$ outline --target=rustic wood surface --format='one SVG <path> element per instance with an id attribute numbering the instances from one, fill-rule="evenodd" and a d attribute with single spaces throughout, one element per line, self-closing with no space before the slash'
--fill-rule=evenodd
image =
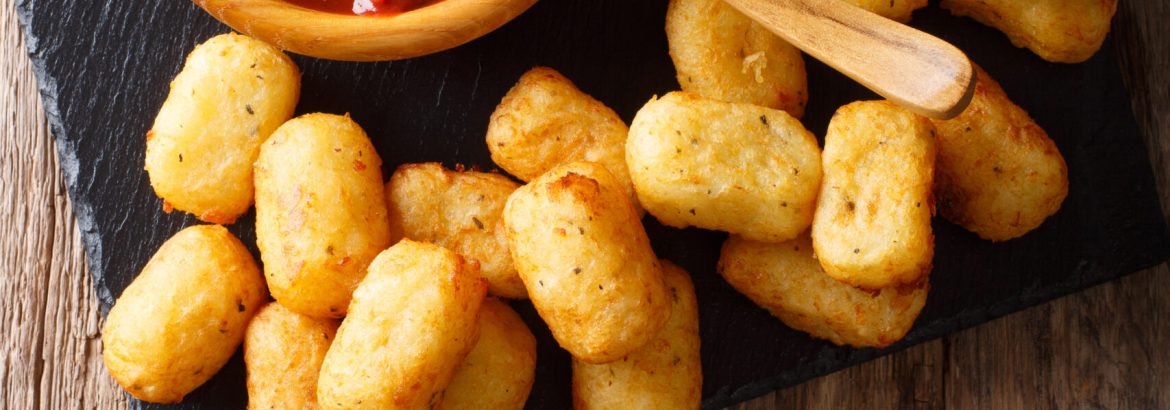
<path id="1" fill-rule="evenodd" d="M 1164 265 L 916 347 L 739 405 L 739 409 L 807 408 L 1170 408 L 1170 344 L 1170 297 L 1163 295 L 1170 286 L 1170 270 Z M 11 1 L 5 0 L 0 10 L 0 124 L 0 301 L 0 341 L 4 348 L 0 361 L 0 409 L 125 408 L 127 402 L 101 366 L 98 304 L 85 267 L 83 251 Z M 1170 215 L 1170 74 L 1170 30 L 1162 23 L 1170 17 L 1170 3 L 1144 1 L 1122 2 L 1113 28 L 1138 121 L 1145 132 L 1165 214 Z"/>

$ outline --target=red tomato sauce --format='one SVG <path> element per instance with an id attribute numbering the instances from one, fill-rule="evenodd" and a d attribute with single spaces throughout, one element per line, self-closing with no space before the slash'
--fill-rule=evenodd
<path id="1" fill-rule="evenodd" d="M 292 4 L 311 9 L 341 14 L 358 15 L 390 16 L 399 14 L 436 3 L 442 0 L 285 0 Z"/>

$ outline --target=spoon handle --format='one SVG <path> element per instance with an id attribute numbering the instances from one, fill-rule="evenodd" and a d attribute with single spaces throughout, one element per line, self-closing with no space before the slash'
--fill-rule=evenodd
<path id="1" fill-rule="evenodd" d="M 966 108 L 973 94 L 975 81 L 970 61 L 959 49 L 938 38 L 838 0 L 724 0 L 729 4 L 790 43 L 882 96 L 918 114 L 933 118 L 945 119 L 957 116 Z"/>

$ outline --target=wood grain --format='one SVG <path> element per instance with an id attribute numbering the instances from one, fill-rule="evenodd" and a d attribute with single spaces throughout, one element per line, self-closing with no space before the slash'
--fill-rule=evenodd
<path id="1" fill-rule="evenodd" d="M 0 330 L 4 354 L 0 359 L 0 407 L 7 409 L 109 408 L 126 407 L 125 399 L 101 365 L 98 304 L 85 264 L 84 254 L 41 103 L 12 2 L 5 0 L 0 10 L 0 79 L 4 80 L 0 102 L 2 141 L 0 145 L 0 274 L 0 294 L 5 302 L 0 306 Z"/>
<path id="2" fill-rule="evenodd" d="M 1170 270 L 1164 265 L 951 336 L 759 398 L 737 407 L 745 409 L 809 408 L 1048 408 L 1053 407 L 1170 408 L 1170 348 L 1170 299 L 1163 294 L 1170 286 Z M 101 366 L 97 301 L 85 265 L 80 240 L 10 0 L 0 6 L 0 115 L 0 295 L 4 301 L 0 306 L 0 409 L 126 408 L 125 398 Z M 1170 18 L 1170 6 L 1162 2 L 1122 1 L 1114 29 L 1137 119 L 1145 132 L 1165 214 L 1170 213 L 1170 96 L 1164 91 L 1170 88 L 1170 31 L 1161 23 Z"/>
<path id="3" fill-rule="evenodd" d="M 923 116 L 941 119 L 950 119 L 960 114 L 970 102 L 974 92 L 975 80 L 972 66 L 966 55 L 956 47 L 934 36 L 838 0 L 725 0 L 729 4 L 793 45 L 887 99 Z"/>

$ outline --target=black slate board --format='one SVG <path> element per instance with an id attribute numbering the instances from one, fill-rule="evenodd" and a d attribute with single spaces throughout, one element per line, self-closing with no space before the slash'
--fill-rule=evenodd
<path id="1" fill-rule="evenodd" d="M 1036 231 L 1018 240 L 994 245 L 940 219 L 935 222 L 937 245 L 931 294 L 914 330 L 901 342 L 885 350 L 839 348 L 787 328 L 726 285 L 713 271 L 724 234 L 696 229 L 678 230 L 661 226 L 649 216 L 644 220 L 657 253 L 691 271 L 700 301 L 705 408 L 725 406 L 883 355 L 1162 262 L 1170 253 L 1170 241 L 1157 199 L 1149 165 L 1110 44 L 1084 65 L 1055 65 L 1011 46 L 1002 34 L 932 7 L 916 12 L 914 24 L 957 45 L 1001 82 L 1011 97 L 1045 127 L 1067 158 L 1071 192 L 1061 211 Z M 164 240 L 195 220 L 181 213 L 163 214 L 142 170 L 144 134 L 166 95 L 167 86 L 193 45 L 227 29 L 187 1 L 138 2 L 58 0 L 18 0 L 18 6 L 99 296 L 106 310 Z M 491 110 L 518 76 L 533 65 L 549 65 L 563 72 L 587 92 L 614 108 L 627 122 L 650 96 L 677 89 L 662 27 L 666 1 L 591 1 L 545 0 L 505 27 L 464 47 L 418 59 L 384 63 L 341 63 L 295 57 L 305 74 L 300 112 L 349 112 L 369 132 L 384 159 L 386 174 L 404 162 L 440 161 L 494 168 L 482 139 Z M 514 303 L 539 337 L 538 380 L 528 404 L 531 409 L 569 407 L 569 356 L 558 348 L 528 302 Z M 844 103 L 876 96 L 815 61 L 807 58 L 811 96 L 804 122 L 813 133 L 822 136 L 831 112 Z M 221 373 L 174 408 L 243 408 L 245 401 L 242 362 L 238 354 Z M 255 250 L 252 215 L 230 228 Z M 138 408 L 167 408 L 134 402 Z"/>

